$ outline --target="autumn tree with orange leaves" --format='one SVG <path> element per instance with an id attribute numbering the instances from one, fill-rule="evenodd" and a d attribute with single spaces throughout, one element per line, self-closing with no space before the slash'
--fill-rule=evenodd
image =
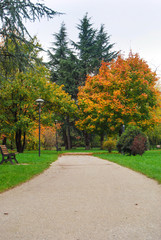
<path id="1" fill-rule="evenodd" d="M 133 55 L 130 51 L 128 58 L 124 59 L 120 54 L 116 60 L 109 63 L 103 62 L 98 75 L 94 76 L 88 76 L 84 87 L 79 87 L 78 99 L 78 103 L 80 111 L 80 119 L 76 122 L 78 129 L 87 131 L 89 133 L 96 132 L 102 137 L 105 133 L 110 134 L 119 131 L 122 125 L 134 124 L 140 127 L 144 130 L 153 125 L 154 125 L 157 120 L 154 115 L 154 111 L 157 106 L 157 99 L 158 91 L 155 86 L 158 79 L 155 73 L 151 71 L 151 70 L 146 62 L 140 58 L 138 54 Z"/>

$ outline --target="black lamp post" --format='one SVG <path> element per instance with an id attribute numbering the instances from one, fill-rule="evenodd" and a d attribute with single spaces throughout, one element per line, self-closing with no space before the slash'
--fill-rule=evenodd
<path id="1" fill-rule="evenodd" d="M 41 106 L 44 102 L 44 100 L 42 99 L 37 99 L 36 102 L 39 106 L 39 158 L 40 156 L 40 132 L 41 128 L 40 123 L 40 116 L 41 110 Z"/>
<path id="2" fill-rule="evenodd" d="M 57 129 L 57 120 L 55 120 L 55 124 L 56 132 L 56 149 L 58 152 L 58 142 Z"/>

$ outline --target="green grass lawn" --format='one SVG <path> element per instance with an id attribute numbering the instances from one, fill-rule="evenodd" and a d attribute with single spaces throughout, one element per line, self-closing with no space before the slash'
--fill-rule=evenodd
<path id="1" fill-rule="evenodd" d="M 4 191 L 20 184 L 30 179 L 34 176 L 39 174 L 49 167 L 51 163 L 58 159 L 58 154 L 65 152 L 92 152 L 94 156 L 107 160 L 111 161 L 134 170 L 142 173 L 149 177 L 154 179 L 161 183 L 161 150 L 154 150 L 148 151 L 141 156 L 137 155 L 138 156 L 129 156 L 116 153 L 112 153 L 110 154 L 106 151 L 98 149 L 92 149 L 87 151 L 83 148 L 74 149 L 69 151 L 63 151 L 59 152 L 53 151 L 41 151 L 41 157 L 38 156 L 38 151 L 31 151 L 20 154 L 17 155 L 17 159 L 20 165 L 15 165 L 17 164 L 12 165 L 9 163 L 0 165 L 0 192 Z M 0 159 L 1 162 L 1 156 Z"/>
<path id="2" fill-rule="evenodd" d="M 17 164 L 12 165 L 9 163 L 3 163 L 0 167 L 0 192 L 2 192 L 13 187 L 30 179 L 34 176 L 39 174 L 49 167 L 49 166 L 53 161 L 57 160 L 58 154 L 56 151 L 43 151 L 42 150 L 40 158 L 38 155 L 38 151 L 29 151 L 31 152 L 27 152 L 16 155 L 16 157 L 20 165 L 15 165 Z"/>
<path id="3" fill-rule="evenodd" d="M 158 181 L 158 183 L 161 183 L 161 151 L 159 150 L 153 150 L 145 152 L 142 156 L 138 155 L 134 156 L 129 156 L 116 153 L 110 153 L 112 154 L 107 153 L 103 153 L 99 154 L 95 153 L 94 155 L 103 159 L 111 161 L 123 166 L 127 167 L 136 171 L 142 173 L 150 178 L 154 179 Z"/>

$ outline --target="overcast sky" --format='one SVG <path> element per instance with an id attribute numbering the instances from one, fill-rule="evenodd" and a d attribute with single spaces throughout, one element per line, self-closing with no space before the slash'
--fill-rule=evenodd
<path id="1" fill-rule="evenodd" d="M 133 53 L 139 53 L 140 57 L 145 60 L 153 71 L 157 69 L 158 76 L 161 77 L 161 0 L 89 0 L 45 0 L 40 2 L 56 11 L 64 13 L 64 15 L 57 15 L 52 19 L 48 20 L 42 18 L 40 22 L 31 23 L 27 23 L 27 27 L 31 35 L 37 35 L 37 37 L 42 46 L 47 50 L 51 47 L 51 42 L 54 41 L 52 34 L 59 32 L 62 21 L 66 26 L 69 39 L 77 41 L 78 37 L 78 33 L 77 26 L 85 15 L 87 12 L 95 29 L 99 29 L 100 25 L 104 24 L 106 30 L 111 37 L 110 42 L 115 44 L 113 50 L 121 51 L 126 57 L 128 54 L 130 49 L 132 49 Z M 36 0 L 32 1 L 36 3 Z"/>

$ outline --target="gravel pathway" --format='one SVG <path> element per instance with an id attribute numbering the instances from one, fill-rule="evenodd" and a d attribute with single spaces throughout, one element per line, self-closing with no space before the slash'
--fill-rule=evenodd
<path id="1" fill-rule="evenodd" d="M 86 156 L 72 155 L 70 156 L 61 156 L 47 171 L 24 184 L 2 194 L 0 194 L 0 239 L 3 240 L 161 240 L 161 186 L 154 181 L 138 173 L 110 162 L 91 156 Z"/>

